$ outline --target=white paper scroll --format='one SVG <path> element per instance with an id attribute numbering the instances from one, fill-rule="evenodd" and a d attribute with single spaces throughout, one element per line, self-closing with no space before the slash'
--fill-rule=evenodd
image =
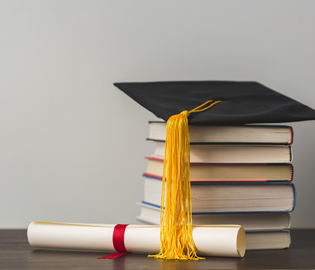
<path id="1" fill-rule="evenodd" d="M 115 225 L 99 224 L 79 224 L 61 223 L 39 222 L 34 222 L 29 225 L 27 234 L 29 243 L 32 247 L 37 248 L 77 249 L 88 250 L 99 250 L 115 252 L 112 240 L 113 232 Z M 202 256 L 244 257 L 246 246 L 245 230 L 240 226 L 236 225 L 218 225 L 216 226 L 193 226 L 193 238 L 196 246 L 197 254 Z M 160 249 L 160 226 L 128 225 L 125 231 L 124 243 L 128 252 L 144 253 L 149 254 L 157 254 Z"/>

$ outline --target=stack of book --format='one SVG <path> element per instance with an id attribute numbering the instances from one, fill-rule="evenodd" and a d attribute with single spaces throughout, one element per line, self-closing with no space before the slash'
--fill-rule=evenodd
<path id="1" fill-rule="evenodd" d="M 289 232 L 290 222 L 290 213 L 294 209 L 296 193 L 292 183 L 293 173 L 291 144 L 293 139 L 293 132 L 290 126 L 247 125 L 243 126 L 189 126 L 191 143 L 190 156 L 191 191 L 192 201 L 193 225 L 237 224 L 242 225 L 246 232 L 247 249 L 280 249 L 289 247 L 291 241 Z M 140 204 L 141 211 L 137 219 L 145 224 L 159 224 L 160 218 L 160 205 L 163 169 L 166 123 L 156 122 L 150 122 L 150 131 L 148 139 L 154 141 L 156 145 L 154 155 L 147 157 L 148 163 L 147 171 L 143 174 L 145 179 L 144 188 L 144 199 Z"/>

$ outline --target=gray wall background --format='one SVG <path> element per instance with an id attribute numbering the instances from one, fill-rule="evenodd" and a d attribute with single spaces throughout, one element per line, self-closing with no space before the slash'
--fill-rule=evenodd
<path id="1" fill-rule="evenodd" d="M 31 221 L 119 223 L 136 223 L 135 216 L 140 213 L 136 202 L 141 201 L 143 196 L 143 181 L 141 174 L 146 168 L 144 157 L 152 153 L 155 145 L 145 140 L 148 133 L 148 120 L 158 120 L 113 86 L 113 82 L 175 80 L 255 80 L 315 108 L 315 34 L 315 1 L 252 1 L 248 0 L 230 1 L 72 1 L 66 0 L 58 1 L 11 1 L 0 0 L 0 228 L 26 228 Z M 292 228 L 315 228 L 314 206 L 315 168 L 315 121 L 293 124 L 295 135 L 293 147 L 295 175 L 294 180 L 298 193 L 296 208 L 292 215 Z"/>

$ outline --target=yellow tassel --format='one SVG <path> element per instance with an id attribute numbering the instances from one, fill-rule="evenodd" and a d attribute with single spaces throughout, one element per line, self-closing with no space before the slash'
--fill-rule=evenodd
<path id="1" fill-rule="evenodd" d="M 192 236 L 192 207 L 191 196 L 190 173 L 190 143 L 188 121 L 189 113 L 200 112 L 208 109 L 221 101 L 214 101 L 210 100 L 190 111 L 184 111 L 177 115 L 171 116 L 167 122 L 165 148 L 163 175 L 161 196 L 160 239 L 161 245 L 159 254 L 155 255 L 151 255 L 147 256 L 169 260 L 171 259 L 188 260 L 194 260 L 205 259 L 197 256 L 194 242 Z M 207 103 L 211 103 L 210 105 L 202 109 Z"/>

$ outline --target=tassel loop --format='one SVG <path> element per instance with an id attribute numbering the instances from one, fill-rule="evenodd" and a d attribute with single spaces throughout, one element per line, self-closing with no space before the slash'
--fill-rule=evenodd
<path id="1" fill-rule="evenodd" d="M 188 118 L 190 114 L 190 112 L 186 110 L 184 111 L 183 111 L 179 114 L 186 116 Z"/>
<path id="2" fill-rule="evenodd" d="M 208 101 L 202 104 L 194 109 L 188 112 L 190 113 L 197 112 L 201 112 L 206 110 L 219 103 L 223 101 L 221 100 L 214 101 L 212 100 L 208 100 Z M 202 109 L 199 108 L 201 108 L 208 104 L 209 103 L 212 102 L 210 105 Z"/>

